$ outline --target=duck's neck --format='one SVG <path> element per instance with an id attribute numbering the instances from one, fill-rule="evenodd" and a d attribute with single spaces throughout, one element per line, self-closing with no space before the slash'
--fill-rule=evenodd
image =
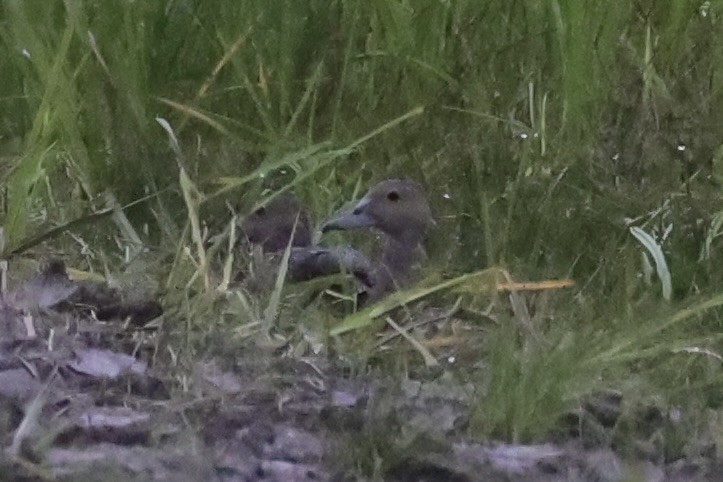
<path id="1" fill-rule="evenodd" d="M 387 236 L 384 242 L 382 257 L 382 263 L 393 279 L 394 283 L 402 287 L 409 284 L 411 280 L 411 272 L 414 265 L 419 260 L 423 253 L 422 246 L 422 233 L 410 232 L 400 236 L 395 237 Z"/>

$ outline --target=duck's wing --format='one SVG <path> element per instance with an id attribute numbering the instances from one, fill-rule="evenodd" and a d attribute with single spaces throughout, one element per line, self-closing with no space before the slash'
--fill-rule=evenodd
<path id="1" fill-rule="evenodd" d="M 360 252 L 350 247 L 329 247 L 318 246 L 314 247 L 292 249 L 289 259 L 288 277 L 293 281 L 305 281 L 319 277 L 342 273 L 349 273 L 353 275 L 363 284 L 368 287 L 374 285 L 374 267 L 367 257 Z"/>

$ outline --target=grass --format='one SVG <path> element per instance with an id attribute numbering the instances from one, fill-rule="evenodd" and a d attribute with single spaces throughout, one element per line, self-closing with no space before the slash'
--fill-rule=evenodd
<path id="1" fill-rule="evenodd" d="M 122 205 L 151 196 L 125 213 L 164 266 L 165 302 L 178 321 L 170 352 L 188 357 L 203 349 L 213 330 L 228 329 L 220 304 L 228 302 L 227 290 L 218 290 L 212 260 L 227 250 L 228 237 L 208 249 L 209 232 L 228 226 L 226 202 L 243 214 L 257 207 L 259 192 L 293 189 L 320 219 L 378 179 L 403 173 L 427 185 L 440 226 L 430 237 L 431 271 L 447 280 L 429 290 L 435 303 L 450 304 L 460 295 L 467 310 L 494 312 L 501 322 L 489 326 L 473 370 L 461 366 L 461 374 L 475 381 L 481 393 L 472 428 L 477 436 L 523 441 L 541 439 L 575 400 L 602 387 L 622 387 L 629 378 L 641 379 L 672 404 L 681 399 L 681 386 L 708 408 L 710 393 L 723 388 L 723 378 L 714 368 L 700 369 L 701 358 L 715 367 L 720 361 L 691 348 L 721 353 L 721 139 L 723 135 L 723 9 L 718 2 L 646 1 L 617 6 L 578 0 L 500 2 L 226 1 L 112 2 L 28 2 L 9 0 L 0 6 L 0 161 L 4 254 L 31 239 L 104 208 L 101 193 L 112 192 Z M 319 317 L 329 318 L 341 350 L 354 346 L 360 351 L 358 371 L 373 357 L 374 319 L 391 307 L 430 294 L 418 290 L 384 302 L 379 313 L 331 314 L 317 301 L 302 311 L 297 290 L 278 284 L 272 291 L 231 295 L 231 317 L 244 334 L 261 325 L 301 340 L 303 327 Z M 519 280 L 573 277 L 578 284 L 570 291 L 522 298 L 533 312 L 528 317 L 489 290 L 450 291 L 454 282 L 488 267 L 503 267 Z M 123 256 L 113 241 L 115 226 L 99 220 L 93 229 L 54 234 L 44 245 L 77 254 L 81 237 L 101 256 L 81 261 L 93 267 L 101 257 L 123 268 Z M 663 299 L 658 281 L 646 285 L 640 256 L 648 252 L 629 231 L 631 225 L 643 230 L 669 269 L 671 302 Z M 177 137 L 177 147 L 168 149 L 168 132 Z M 154 119 L 166 119 L 166 132 Z"/>

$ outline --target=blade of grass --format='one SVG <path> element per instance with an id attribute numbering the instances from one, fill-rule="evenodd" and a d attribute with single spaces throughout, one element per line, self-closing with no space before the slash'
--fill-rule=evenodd
<path id="1" fill-rule="evenodd" d="M 267 161 L 249 174 L 242 177 L 224 177 L 219 180 L 224 186 L 209 195 L 204 200 L 209 200 L 226 193 L 231 190 L 241 187 L 251 181 L 262 178 L 272 171 L 286 165 L 296 162 L 310 161 L 307 169 L 303 169 L 301 174 L 291 183 L 282 188 L 277 194 L 289 189 L 302 180 L 311 176 L 319 169 L 340 158 L 347 156 L 362 144 L 373 138 L 415 116 L 421 115 L 424 111 L 423 107 L 418 107 L 386 123 L 352 142 L 346 146 L 339 149 L 328 151 L 322 151 L 331 144 L 327 142 L 319 143 L 306 148 L 286 155 L 279 159 Z"/>
<path id="2" fill-rule="evenodd" d="M 585 363 L 594 364 L 610 363 L 611 360 L 615 360 L 636 359 L 640 355 L 648 353 L 640 350 L 641 347 L 652 342 L 655 336 L 683 322 L 692 317 L 700 315 L 711 309 L 723 306 L 723 293 L 706 300 L 696 303 L 691 306 L 678 311 L 663 322 L 651 322 L 650 326 L 631 337 L 627 335 L 624 339 L 615 342 L 612 346 L 599 354 L 588 359 Z M 667 351 L 671 349 L 669 345 L 660 344 L 654 349 L 660 351 Z"/>
<path id="3" fill-rule="evenodd" d="M 284 252 L 277 275 L 274 288 L 271 294 L 268 305 L 264 311 L 264 331 L 267 337 L 269 337 L 273 324 L 276 320 L 279 311 L 281 296 L 287 273 L 289 259 L 299 219 L 299 213 L 296 217 L 287 246 Z"/>
<path id="4" fill-rule="evenodd" d="M 411 344 L 421 355 L 427 367 L 435 367 L 439 365 L 437 361 L 427 348 L 418 341 L 403 328 L 393 321 L 390 317 L 386 317 L 386 321 L 391 327 Z"/>
<path id="5" fill-rule="evenodd" d="M 650 254 L 653 258 L 656 267 L 656 271 L 661 282 L 663 299 L 670 302 L 672 295 L 672 285 L 671 276 L 661 246 L 655 240 L 655 239 L 639 227 L 633 226 L 630 229 L 631 234 L 637 239 Z"/>
<path id="6" fill-rule="evenodd" d="M 363 310 L 348 316 L 339 324 L 331 329 L 331 334 L 335 336 L 369 326 L 375 319 L 394 309 L 434 293 L 469 283 L 485 291 L 494 292 L 498 269 L 492 268 L 463 275 L 430 287 L 413 289 L 394 293 L 383 300 Z"/>
<path id="7" fill-rule="evenodd" d="M 179 182 L 183 195 L 187 212 L 188 220 L 191 227 L 191 237 L 195 246 L 198 266 L 197 272 L 201 277 L 205 291 L 210 290 L 210 275 L 208 262 L 201 229 L 201 225 L 198 213 L 198 209 L 202 201 L 203 197 L 188 175 L 185 168 L 186 162 L 176 136 L 170 124 L 164 119 L 160 118 L 155 118 L 168 135 L 170 146 L 176 155 L 176 159 L 179 167 Z"/>

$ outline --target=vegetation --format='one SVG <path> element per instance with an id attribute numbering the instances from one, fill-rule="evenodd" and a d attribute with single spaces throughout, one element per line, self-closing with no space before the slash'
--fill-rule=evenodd
<path id="1" fill-rule="evenodd" d="M 563 414 L 589 396 L 604 389 L 620 390 L 627 408 L 648 404 L 694 411 L 671 440 L 695 434 L 705 411 L 719 411 L 722 398 L 723 250 L 723 3 L 685 0 L 614 2 L 574 0 L 494 2 L 426 0 L 364 1 L 175 0 L 150 2 L 84 0 L 60 2 L 3 0 L 0 12 L 0 163 L 4 257 L 35 256 L 60 251 L 80 269 L 119 271 L 136 255 L 154 261 L 168 314 L 169 347 L 179 379 L 192 356 L 236 349 L 260 329 L 307 347 L 326 337 L 319 334 L 343 322 L 345 314 L 318 300 L 305 307 L 297 300 L 310 289 L 277 285 L 259 292 L 217 290 L 230 240 L 207 235 L 231 231 L 229 206 L 245 214 L 259 204 L 261 192 L 294 189 L 320 220 L 378 179 L 399 174 L 417 179 L 427 187 L 439 224 L 429 239 L 431 285 L 447 282 L 425 299 L 429 305 L 463 307 L 474 329 L 451 371 L 480 390 L 470 427 L 476 437 L 530 442 L 547 438 Z M 422 363 L 419 352 L 403 341 L 381 354 L 376 335 L 385 325 L 357 315 L 350 331 L 333 339 L 335 350 L 358 372 L 379 370 L 398 375 L 401 367 Z M 572 278 L 574 288 L 529 294 L 497 295 L 491 285 L 502 269 L 518 281 Z M 127 206 L 128 226 L 89 214 L 118 205 Z M 67 230 L 53 231 L 36 245 L 27 242 L 77 219 Z M 413 314 L 424 308 L 417 300 L 407 305 Z"/>

